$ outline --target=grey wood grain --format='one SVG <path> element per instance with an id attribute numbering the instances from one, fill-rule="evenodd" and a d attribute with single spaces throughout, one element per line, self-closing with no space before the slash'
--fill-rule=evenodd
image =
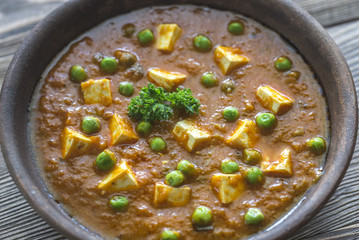
<path id="1" fill-rule="evenodd" d="M 322 25 L 328 27 L 340 23 L 342 23 L 358 19 L 359 1 L 357 0 L 292 0 L 296 3 L 305 9 L 317 19 Z"/>
<path id="2" fill-rule="evenodd" d="M 359 201 L 359 152 L 359 143 L 357 143 L 352 162 L 344 179 L 334 195 L 316 217 L 294 234 L 291 239 L 359 239 L 359 209 L 356 205 Z M 0 151 L 0 239 L 66 239 L 41 219 L 25 200 L 9 175 Z M 359 18 L 359 0 L 293 0 L 298 4 L 306 9 L 323 25 L 328 27 L 329 32 L 340 47 L 348 62 L 353 74 L 357 90 L 359 89 L 359 21 L 354 21 Z M 66 0 L 0 0 L 0 86 L 3 80 L 7 68 L 14 53 L 21 42 L 31 28 L 47 14 Z"/>

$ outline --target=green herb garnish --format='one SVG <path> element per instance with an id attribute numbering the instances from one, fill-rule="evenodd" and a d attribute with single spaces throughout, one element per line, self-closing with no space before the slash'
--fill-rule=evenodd
<path id="1" fill-rule="evenodd" d="M 193 98 L 192 91 L 189 89 L 182 88 L 184 89 L 177 88 L 176 92 L 175 92 L 168 94 L 168 101 L 170 101 L 171 102 L 173 107 L 181 111 L 186 111 L 184 112 L 191 115 L 194 114 L 198 114 L 198 109 L 199 111 L 200 104 L 199 100 L 194 97 Z"/>
<path id="2" fill-rule="evenodd" d="M 128 115 L 133 119 L 140 121 L 157 122 L 155 121 L 169 120 L 173 115 L 174 110 L 181 111 L 191 115 L 197 114 L 200 106 L 199 100 L 192 96 L 192 90 L 183 88 L 184 89 L 177 88 L 176 92 L 171 93 L 167 93 L 162 87 L 157 87 L 153 84 L 149 83 L 147 87 L 143 87 L 139 93 L 139 96 L 133 98 L 128 106 Z"/>

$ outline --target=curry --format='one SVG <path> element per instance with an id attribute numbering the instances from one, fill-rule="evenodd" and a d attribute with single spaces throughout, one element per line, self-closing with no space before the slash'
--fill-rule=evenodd
<path id="1" fill-rule="evenodd" d="M 33 139 L 44 180 L 54 198 L 76 220 L 105 239 L 162 239 L 166 240 L 187 239 L 241 239 L 264 229 L 284 215 L 319 178 L 329 139 L 329 122 L 325 98 L 312 70 L 296 50 L 276 33 L 254 21 L 238 14 L 201 7 L 185 5 L 179 6 L 146 8 L 116 17 L 85 33 L 67 47 L 48 69 L 35 95 L 32 106 L 32 125 Z"/>

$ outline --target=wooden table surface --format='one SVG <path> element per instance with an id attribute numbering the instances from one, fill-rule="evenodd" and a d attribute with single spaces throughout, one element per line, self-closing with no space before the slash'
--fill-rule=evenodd
<path id="1" fill-rule="evenodd" d="M 351 164 L 340 186 L 330 200 L 314 218 L 294 234 L 291 239 L 359 239 L 359 151 L 359 143 L 357 143 Z M 317 19 L 328 31 L 340 48 L 348 62 L 358 91 L 359 85 L 359 0 L 293 0 L 305 9 Z M 0 151 L 0 239 L 65 239 L 62 235 L 47 224 L 31 207 L 26 201 L 11 178 Z M 28 32 L 46 15 L 67 0 L 0 0 L 0 87 L 3 81 L 6 70 L 17 48 Z"/>

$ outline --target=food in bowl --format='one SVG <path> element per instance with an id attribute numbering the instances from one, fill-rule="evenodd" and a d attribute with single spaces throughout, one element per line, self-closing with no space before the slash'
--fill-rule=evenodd
<path id="1" fill-rule="evenodd" d="M 188 5 L 144 8 L 109 20 L 84 34 L 68 46 L 47 70 L 34 97 L 31 111 L 33 141 L 45 183 L 53 196 L 70 214 L 86 227 L 109 239 L 240 239 L 262 230 L 284 215 L 319 178 L 329 138 L 329 123 L 325 98 L 313 72 L 297 51 L 277 34 L 253 20 L 235 13 Z"/>

